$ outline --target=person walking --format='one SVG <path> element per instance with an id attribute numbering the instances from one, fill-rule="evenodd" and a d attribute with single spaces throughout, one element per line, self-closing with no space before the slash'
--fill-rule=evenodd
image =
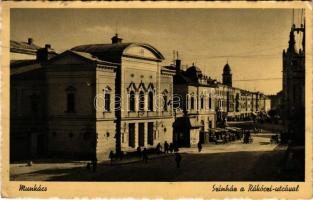
<path id="1" fill-rule="evenodd" d="M 113 163 L 114 154 L 112 150 L 111 150 L 109 154 L 110 162 L 111 166 Z"/>
<path id="2" fill-rule="evenodd" d="M 198 152 L 201 152 L 202 148 L 202 145 L 200 140 L 198 143 Z"/>
<path id="3" fill-rule="evenodd" d="M 174 151 L 176 154 L 179 150 L 178 145 L 176 143 L 174 146 Z"/>
<path id="4" fill-rule="evenodd" d="M 169 143 L 168 145 L 167 141 L 165 141 L 164 146 L 164 152 L 165 154 L 168 153 L 169 149 Z"/>
<path id="5" fill-rule="evenodd" d="M 181 157 L 180 153 L 176 152 L 175 155 L 175 160 L 177 169 L 178 168 L 180 168 L 180 163 L 182 158 Z"/>
<path id="6" fill-rule="evenodd" d="M 174 149 L 174 147 L 173 143 L 170 143 L 169 148 L 169 152 L 172 153 L 173 153 Z"/>
<path id="7" fill-rule="evenodd" d="M 146 163 L 148 162 L 148 157 L 147 150 L 145 147 L 144 150 L 142 152 L 143 162 Z"/>
<path id="8" fill-rule="evenodd" d="M 161 150 L 162 148 L 160 143 L 159 142 L 156 148 L 157 155 L 158 154 L 162 153 L 161 152 Z"/>
<path id="9" fill-rule="evenodd" d="M 137 154 L 137 155 L 140 159 L 142 155 L 141 148 L 139 145 L 136 150 Z"/>
<path id="10" fill-rule="evenodd" d="M 96 172 L 97 166 L 97 159 L 95 156 L 94 159 L 92 161 L 92 166 L 93 172 Z"/>

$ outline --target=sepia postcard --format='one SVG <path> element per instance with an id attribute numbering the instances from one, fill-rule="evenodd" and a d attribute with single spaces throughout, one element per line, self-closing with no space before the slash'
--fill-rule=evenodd
<path id="1" fill-rule="evenodd" d="M 2 196 L 17 198 L 48 198 L 52 197 L 65 198 L 199 198 L 204 199 L 219 198 L 312 198 L 312 4 L 305 2 L 3 2 L 2 7 L 1 62 L 2 120 Z"/>

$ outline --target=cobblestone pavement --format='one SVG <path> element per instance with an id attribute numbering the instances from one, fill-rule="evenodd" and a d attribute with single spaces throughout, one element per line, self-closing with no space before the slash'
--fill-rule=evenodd
<path id="1" fill-rule="evenodd" d="M 85 162 L 55 163 L 36 163 L 29 167 L 22 165 L 10 165 L 11 180 L 66 181 L 266 181 L 291 180 L 296 180 L 297 176 L 290 177 L 282 171 L 282 164 L 286 147 L 269 143 L 269 137 L 255 136 L 253 144 L 243 144 L 239 141 L 228 144 L 222 144 L 216 145 L 212 144 L 203 146 L 203 150 L 199 153 L 196 148 L 184 148 L 180 149 L 182 157 L 181 168 L 176 168 L 176 164 L 173 155 L 164 156 L 159 158 L 150 159 L 148 163 L 138 162 L 112 166 L 105 164 L 99 164 L 95 173 L 87 170 Z"/>

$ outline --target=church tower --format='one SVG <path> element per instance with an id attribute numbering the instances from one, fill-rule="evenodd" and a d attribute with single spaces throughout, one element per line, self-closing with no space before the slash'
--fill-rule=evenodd
<path id="1" fill-rule="evenodd" d="M 291 139 L 295 142 L 299 144 L 304 144 L 304 131 L 305 122 L 304 124 L 305 110 L 305 23 L 304 18 L 302 22 L 302 15 L 301 18 L 301 24 L 298 28 L 294 23 L 292 26 L 290 31 L 289 38 L 288 48 L 283 51 L 282 60 L 283 58 L 283 94 L 282 109 L 281 116 L 282 114 L 283 123 L 288 131 Z M 296 35 L 301 37 L 296 40 Z M 300 40 L 302 36 L 302 46 Z M 297 44 L 298 41 L 298 47 Z"/>
<path id="2" fill-rule="evenodd" d="M 224 67 L 222 76 L 223 78 L 223 84 L 225 85 L 232 86 L 232 76 L 231 69 L 228 63 L 227 61 L 227 63 Z"/>

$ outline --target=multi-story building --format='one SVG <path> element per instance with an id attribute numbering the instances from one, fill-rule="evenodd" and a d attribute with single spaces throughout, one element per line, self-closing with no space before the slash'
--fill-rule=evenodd
<path id="1" fill-rule="evenodd" d="M 276 95 L 269 95 L 270 103 L 271 105 L 271 109 L 274 110 L 278 111 L 278 113 L 280 113 L 283 97 L 283 91 L 278 92 Z"/>
<path id="2" fill-rule="evenodd" d="M 241 120 L 265 109 L 264 94 L 246 91 L 232 86 L 232 75 L 230 65 L 226 64 L 223 71 L 223 84 L 207 76 L 194 64 L 183 70 L 179 59 L 171 66 L 163 66 L 164 57 L 157 49 L 148 44 L 140 43 L 123 43 L 121 38 L 115 35 L 110 44 L 93 44 L 77 46 L 60 54 L 55 53 L 50 44 L 31 53 L 37 57 L 11 62 L 11 158 L 23 158 L 46 155 L 52 155 L 87 158 L 107 159 L 110 151 L 118 153 L 135 151 L 138 147 L 153 148 L 159 143 L 172 142 L 182 146 L 189 146 L 208 141 L 209 131 L 213 128 L 224 125 L 226 120 Z M 12 43 L 11 51 L 16 51 L 16 44 Z M 33 44 L 30 39 L 28 45 Z M 27 49 L 25 55 L 29 53 Z"/>
<path id="3" fill-rule="evenodd" d="M 216 107 L 217 120 L 219 125 L 223 126 L 227 120 L 241 120 L 253 117 L 256 117 L 259 113 L 263 112 L 267 112 L 270 108 L 269 102 L 266 103 L 267 96 L 259 92 L 253 92 L 234 87 L 232 85 L 232 75 L 230 65 L 227 63 L 224 67 L 222 75 L 223 83 L 217 83 L 216 96 L 217 100 Z"/>
<path id="4" fill-rule="evenodd" d="M 194 64 L 185 70 L 181 70 L 181 60 L 177 59 L 175 66 L 168 66 L 167 69 L 175 69 L 176 73 L 174 77 L 174 93 L 176 97 L 172 100 L 175 101 L 175 112 L 174 135 L 173 142 L 180 146 L 189 146 L 196 145 L 199 141 L 203 143 L 206 140 L 208 140 L 208 133 L 209 129 L 214 128 L 216 123 L 215 104 L 215 94 L 216 84 L 212 79 L 204 75 L 200 69 L 196 66 Z"/>
<path id="5" fill-rule="evenodd" d="M 122 43 L 122 39 L 116 35 L 112 39 L 112 44 L 95 44 L 78 46 L 64 52 L 52 58 L 46 57 L 46 61 L 40 62 L 40 56 L 36 59 L 41 66 L 22 66 L 28 69 L 27 73 L 22 72 L 11 81 L 12 85 L 11 90 L 19 90 L 16 96 L 16 104 L 12 104 L 12 112 L 23 101 L 22 94 L 30 103 L 24 102 L 23 109 L 33 109 L 25 112 L 35 116 L 31 119 L 33 123 L 22 123 L 29 127 L 18 126 L 16 120 L 11 120 L 11 134 L 20 140 L 12 139 L 13 156 L 24 153 L 23 157 L 49 154 L 74 157 L 96 158 L 100 160 L 107 159 L 110 150 L 118 152 L 125 151 L 135 151 L 137 147 L 155 147 L 159 142 L 172 141 L 173 133 L 172 129 L 173 119 L 172 105 L 170 103 L 173 91 L 173 71 L 162 67 L 163 55 L 151 45 L 139 43 Z M 41 56 L 45 52 L 38 51 L 37 55 Z M 20 138 L 23 133 L 27 133 L 25 138 Z M 16 112 L 18 118 L 22 112 Z M 48 46 L 45 51 L 48 56 Z M 23 87 L 22 91 L 18 87 Z"/>
<path id="6" fill-rule="evenodd" d="M 45 75 L 45 67 L 49 59 L 57 55 L 50 45 L 46 45 L 45 48 L 39 48 L 33 55 L 32 60 L 29 56 L 29 46 L 25 45 L 19 46 L 19 55 L 17 58 L 14 54 L 17 42 L 11 42 L 11 51 L 13 51 L 11 59 L 10 72 L 11 76 L 10 81 L 10 157 L 13 159 L 22 159 L 40 155 L 46 150 L 44 150 L 47 145 L 46 135 L 47 129 L 47 117 L 46 113 L 47 105 L 47 91 Z M 15 60 L 19 58 L 23 58 L 20 60 Z M 26 48 L 23 51 L 22 47 Z"/>

